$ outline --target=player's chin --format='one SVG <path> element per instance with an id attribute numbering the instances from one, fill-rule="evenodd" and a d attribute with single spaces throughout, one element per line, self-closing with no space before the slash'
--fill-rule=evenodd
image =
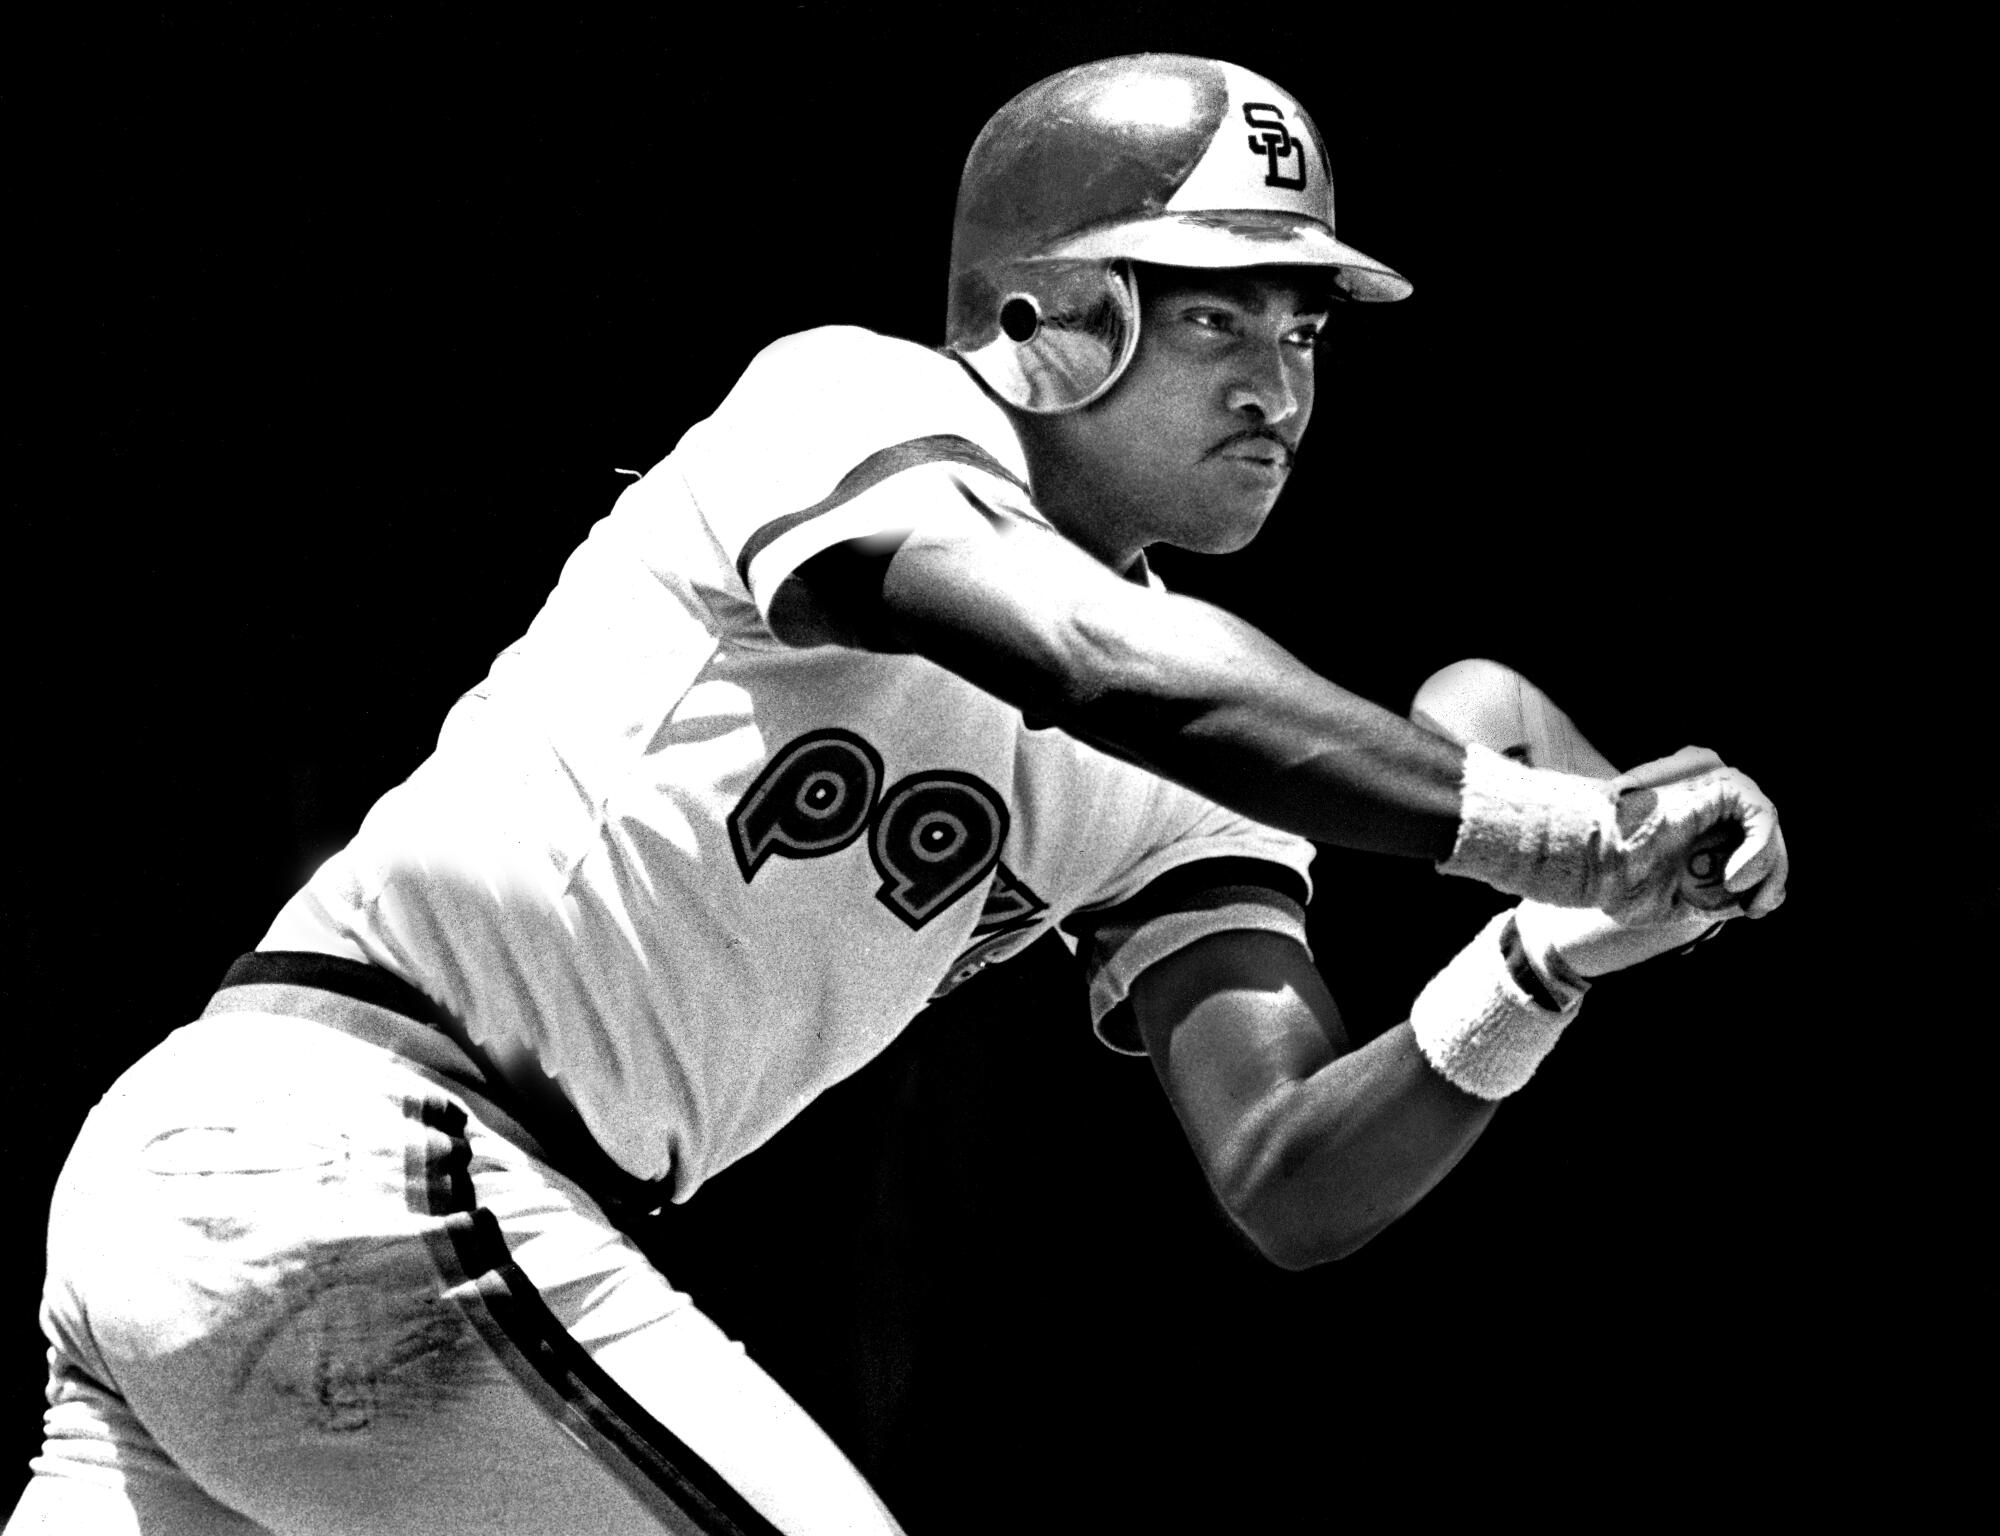
<path id="1" fill-rule="evenodd" d="M 1161 541 L 1189 553 L 1204 555 L 1226 555 L 1240 551 L 1252 543 L 1260 530 L 1255 528 L 1222 530 L 1212 527 L 1207 527 L 1183 536 Z"/>
<path id="2" fill-rule="evenodd" d="M 1211 508 L 1191 532 L 1191 538 L 1182 546 L 1195 552 L 1209 554 L 1229 554 L 1245 548 L 1261 533 L 1276 503 L 1277 495 L 1274 491 L 1267 495 L 1233 498 Z"/>

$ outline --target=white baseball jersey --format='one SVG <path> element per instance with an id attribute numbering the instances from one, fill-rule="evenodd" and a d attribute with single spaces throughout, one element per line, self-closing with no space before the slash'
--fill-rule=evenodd
<path id="1" fill-rule="evenodd" d="M 1200 936 L 1236 927 L 1302 934 L 1310 845 L 1080 744 L 919 657 L 783 644 L 766 622 L 775 593 L 808 557 L 841 541 L 976 518 L 1037 520 L 1021 447 L 1005 415 L 950 357 L 849 327 L 782 339 L 755 359 L 733 392 L 592 529 L 527 633 L 447 717 L 435 754 L 372 809 L 351 845 L 327 863 L 280 917 L 262 947 L 345 950 L 402 976 L 460 1019 L 478 1042 L 525 1041 L 615 1161 L 680 1200 L 882 1049 L 934 994 L 1061 924 L 1082 948 L 1097 1028 L 1117 1048 L 1125 992 L 1143 968 Z"/>

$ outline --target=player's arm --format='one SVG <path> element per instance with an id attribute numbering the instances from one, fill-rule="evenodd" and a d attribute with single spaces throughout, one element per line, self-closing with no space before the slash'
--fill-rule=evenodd
<path id="1" fill-rule="evenodd" d="M 1637 916 L 1636 903 L 1670 900 L 1685 847 L 1700 830 L 1735 815 L 1750 833 L 1730 864 L 1728 885 L 1740 893 L 1775 875 L 1751 901 L 1754 916 L 1784 882 L 1774 811 L 1741 774 L 1708 785 L 1617 797 L 1603 786 L 1510 763 L 1482 747 L 1468 752 L 1319 676 L 1249 624 L 1208 604 L 1125 582 L 1061 536 L 1030 522 L 969 519 L 945 533 L 922 529 L 896 542 L 840 545 L 805 562 L 795 578 L 811 602 L 773 605 L 773 625 L 783 635 L 919 653 L 1028 713 L 1269 825 L 1342 846 L 1445 861 L 1445 869 L 1558 904 L 1604 906 Z M 819 634 L 798 614 L 818 614 Z"/>
<path id="2" fill-rule="evenodd" d="M 1521 1088 L 1582 1007 L 1593 980 L 1695 942 L 1724 918 L 1690 909 L 1668 924 L 1626 928 L 1596 911 L 1526 902 L 1494 918 L 1420 991 L 1407 1020 L 1352 1052 L 1331 997 L 1297 937 L 1277 932 L 1222 931 L 1166 955 L 1134 976 L 1127 996 L 1142 1040 L 1220 1202 L 1269 1257 L 1290 1268 L 1350 1253 L 1409 1208 L 1456 1162 L 1488 1122 L 1498 1100 Z M 1559 756 L 1597 777 L 1617 772 L 1537 689 L 1490 663 L 1467 663 L 1436 675 L 1420 691 L 1416 708 L 1441 732 L 1496 748 L 1518 742 L 1532 757 Z M 1694 752 L 1645 765 L 1622 777 L 1636 786 L 1660 786 L 1705 768 Z M 1533 700 L 1534 723 L 1513 716 L 1523 698 Z"/>
<path id="3" fill-rule="evenodd" d="M 1218 1200 L 1267 1257 L 1286 1268 L 1300 1268 L 1348 1255 L 1404 1213 L 1447 1173 L 1489 1123 L 1498 1101 L 1520 1089 L 1581 1008 L 1593 979 L 1688 945 L 1720 919 L 1688 912 L 1671 924 L 1623 929 L 1600 915 L 1527 903 L 1494 918 L 1419 992 L 1408 1020 L 1350 1051 L 1338 1010 L 1297 939 L 1271 932 L 1223 931 L 1173 952 L 1138 975 L 1128 995 L 1141 1038 Z"/>
<path id="4" fill-rule="evenodd" d="M 1134 984 L 1129 998 L 1149 1056 L 1220 1204 L 1265 1256 L 1285 1268 L 1303 1268 L 1350 1254 L 1409 1209 L 1457 1162 L 1490 1121 L 1496 1104 L 1454 1086 L 1429 1065 L 1406 1022 L 1351 1051 L 1337 1007 L 1305 950 L 1293 939 L 1269 932 L 1228 932 L 1199 941 L 1148 968 Z"/>
<path id="5" fill-rule="evenodd" d="M 888 556 L 849 547 L 823 555 L 800 572 L 818 594 L 858 620 L 849 630 L 871 648 L 916 651 L 1029 714 L 1269 825 L 1344 846 L 1442 861 L 1453 851 L 1464 751 L 1317 675 L 1249 624 L 1211 605 L 1124 581 L 1067 540 L 1034 524 L 1019 523 L 948 536 L 914 533 Z"/>

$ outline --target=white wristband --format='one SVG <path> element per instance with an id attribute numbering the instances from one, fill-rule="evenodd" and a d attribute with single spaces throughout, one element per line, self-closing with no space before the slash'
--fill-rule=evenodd
<path id="1" fill-rule="evenodd" d="M 1604 854 L 1621 843 L 1611 782 L 1528 767 L 1476 742 L 1467 744 L 1461 792 L 1461 818 L 1453 854 L 1437 867 L 1442 873 L 1478 879 L 1502 891 L 1562 906 L 1595 906 L 1605 873 Z"/>
<path id="2" fill-rule="evenodd" d="M 1533 998 L 1511 971 L 1502 943 L 1515 914 L 1501 912 L 1425 986 L 1412 1008 L 1410 1021 L 1417 1043 L 1431 1066 L 1455 1086 L 1478 1097 L 1495 1101 L 1520 1089 L 1581 1007 L 1584 987 L 1550 986 L 1561 1007 L 1551 1011 Z"/>

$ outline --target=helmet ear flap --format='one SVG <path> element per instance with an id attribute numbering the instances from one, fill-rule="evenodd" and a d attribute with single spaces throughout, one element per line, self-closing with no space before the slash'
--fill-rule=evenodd
<path id="1" fill-rule="evenodd" d="M 1105 394 L 1123 373 L 1136 350 L 1139 322 L 1137 289 L 1129 261 L 1025 260 L 1007 263 L 955 296 L 953 349 L 1004 402 L 1035 414 L 1056 414 L 1078 409 Z"/>

